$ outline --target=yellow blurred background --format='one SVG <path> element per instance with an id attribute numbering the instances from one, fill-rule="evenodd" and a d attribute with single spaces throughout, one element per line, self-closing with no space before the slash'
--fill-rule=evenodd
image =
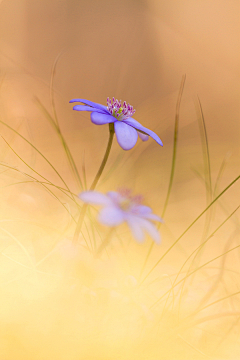
<path id="1" fill-rule="evenodd" d="M 239 186 L 238 181 L 193 225 L 143 282 L 145 276 L 203 210 L 239 175 L 240 137 L 239 114 L 240 74 L 240 5 L 238 1 L 216 0 L 203 1 L 124 0 L 120 1 L 72 0 L 0 0 L 0 7 L 0 233 L 0 359 L 7 360 L 109 360 L 116 359 L 171 360 L 214 359 L 235 360 L 240 358 L 240 350 L 239 241 L 239 211 L 235 213 L 208 241 L 193 264 L 190 259 L 185 267 L 181 268 L 187 258 L 239 205 Z M 131 151 L 122 151 L 115 138 L 106 168 L 96 190 L 104 192 L 122 187 L 131 188 L 135 194 L 143 194 L 145 203 L 161 216 L 167 195 L 172 163 L 176 105 L 183 74 L 186 80 L 181 101 L 175 172 L 169 200 L 160 229 L 162 240 L 161 246 L 154 245 L 140 277 L 152 240 L 147 237 L 144 244 L 138 244 L 124 225 L 119 227 L 106 252 L 97 260 L 84 243 L 100 242 L 107 232 L 105 226 L 96 224 L 96 210 L 91 211 L 92 218 L 87 220 L 77 246 L 71 243 L 81 201 L 56 187 L 67 187 L 76 195 L 82 190 L 71 171 L 61 140 L 49 122 L 44 109 L 53 117 L 55 112 L 61 129 L 83 181 L 85 170 L 87 187 L 91 184 L 103 157 L 108 139 L 108 127 L 92 125 L 88 112 L 73 111 L 69 99 L 81 98 L 104 104 L 108 96 L 128 101 L 136 110 L 135 119 L 158 134 L 164 143 L 163 149 L 150 138 L 147 143 L 139 141 Z M 187 272 L 210 262 L 173 289 L 174 278 L 183 279 Z"/>

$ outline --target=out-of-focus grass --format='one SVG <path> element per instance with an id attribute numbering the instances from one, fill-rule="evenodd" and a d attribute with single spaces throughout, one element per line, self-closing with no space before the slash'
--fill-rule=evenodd
<path id="1" fill-rule="evenodd" d="M 117 229 L 105 250 L 95 257 L 96 250 L 107 236 L 108 229 L 96 222 L 97 208 L 88 208 L 78 243 L 73 244 L 72 240 L 82 203 L 77 199 L 77 192 L 91 182 L 87 170 L 92 164 L 85 163 L 84 154 L 79 154 L 79 160 L 74 158 L 60 128 L 52 96 L 53 117 L 39 99 L 37 102 L 42 114 L 51 124 L 60 142 L 72 173 L 66 179 L 49 158 L 21 133 L 22 127 L 16 130 L 1 119 L 2 127 L 7 128 L 10 138 L 0 141 L 5 154 L 1 164 L 1 206 L 0 233 L 1 263 L 0 333 L 1 337 L 0 352 L 2 359 L 57 359 L 61 360 L 94 359 L 163 359 L 167 360 L 214 359 L 235 359 L 240 356 L 239 337 L 239 243 L 239 224 L 237 218 L 239 206 L 229 212 L 222 204 L 225 214 L 223 219 L 218 205 L 223 197 L 227 203 L 229 191 L 234 197 L 239 176 L 235 177 L 224 186 L 220 186 L 225 162 L 221 166 L 213 188 L 206 128 L 202 111 L 200 124 L 205 129 L 202 133 L 202 151 L 204 155 L 203 171 L 196 169 L 197 173 L 203 184 L 207 203 L 189 223 L 178 237 L 171 228 L 171 221 L 161 227 L 162 245 L 153 247 L 149 238 L 144 245 L 136 244 L 125 224 Z M 103 190 L 108 189 L 109 182 L 118 184 L 118 173 L 126 171 L 121 165 L 122 155 L 117 155 L 115 163 L 104 171 L 99 187 Z M 180 158 L 176 156 L 180 101 L 178 101 L 171 173 L 163 213 L 171 196 L 173 196 L 174 170 Z M 34 166 L 27 161 L 16 143 L 18 137 L 37 155 Z M 181 212 L 191 213 L 193 208 L 198 208 L 199 197 L 193 197 L 178 205 Z M 37 161 L 40 156 L 54 173 L 54 177 L 39 170 Z M 152 153 L 153 145 L 149 142 L 143 149 L 148 155 Z M 133 168 L 135 159 L 129 154 L 128 161 Z M 149 175 L 156 166 L 149 161 Z M 145 184 L 149 195 L 157 197 Z M 181 100 L 184 81 L 179 95 Z M 162 211 L 158 205 L 157 212 Z"/>
<path id="2" fill-rule="evenodd" d="M 183 94 L 184 86 L 186 79 L 186 75 L 184 75 L 182 79 L 178 96 L 176 107 L 175 122 L 174 133 L 173 148 L 172 161 L 171 170 L 168 188 L 166 197 L 161 215 L 162 218 L 164 218 L 168 203 L 172 187 L 174 176 L 176 160 L 177 150 L 179 122 L 180 108 L 182 96 Z M 152 243 L 147 254 L 143 267 L 141 271 L 141 276 L 143 272 L 154 245 L 153 243 Z M 158 227 L 159 228 L 161 224 L 159 224 Z"/>

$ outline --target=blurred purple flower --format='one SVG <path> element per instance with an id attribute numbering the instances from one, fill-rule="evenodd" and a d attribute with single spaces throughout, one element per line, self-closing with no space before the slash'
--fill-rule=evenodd
<path id="1" fill-rule="evenodd" d="M 144 238 L 144 232 L 147 232 L 158 245 L 160 242 L 160 234 L 151 221 L 157 221 L 162 222 L 161 218 L 153 213 L 150 207 L 141 204 L 142 200 L 142 196 L 132 196 L 130 190 L 126 189 L 123 189 L 116 192 L 112 191 L 107 193 L 106 195 L 96 191 L 88 191 L 82 192 L 79 196 L 80 199 L 88 204 L 99 205 L 103 207 L 98 216 L 99 223 L 112 227 L 116 226 L 126 221 L 130 228 L 135 239 L 140 242 L 143 242 Z"/>
<path id="2" fill-rule="evenodd" d="M 132 149 L 135 145 L 137 141 L 138 135 L 144 141 L 148 140 L 148 137 L 151 136 L 158 144 L 162 146 L 162 142 L 158 136 L 152 131 L 142 126 L 141 124 L 131 117 L 135 112 L 132 106 L 126 103 L 125 100 L 122 105 L 120 101 L 113 98 L 112 102 L 108 97 L 106 106 L 83 99 L 74 99 L 70 100 L 70 103 L 75 102 L 80 102 L 85 105 L 75 105 L 72 110 L 83 111 L 91 111 L 91 120 L 94 124 L 99 125 L 114 123 L 114 127 L 118 143 L 124 150 L 128 150 Z"/>

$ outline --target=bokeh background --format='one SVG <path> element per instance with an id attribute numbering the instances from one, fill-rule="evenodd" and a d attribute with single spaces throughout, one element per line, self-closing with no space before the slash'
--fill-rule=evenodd
<path id="1" fill-rule="evenodd" d="M 240 2 L 223 0 L 198 1 L 126 0 L 119 1 L 73 0 L 1 0 L 0 5 L 0 154 L 1 158 L 0 243 L 1 298 L 0 303 L 0 357 L 5 360 L 36 359 L 177 359 L 236 359 L 240 356 L 239 295 L 230 296 L 239 291 L 239 248 L 211 263 L 186 283 L 181 295 L 179 291 L 164 305 L 152 306 L 168 289 L 186 259 L 239 205 L 239 183 L 234 184 L 186 234 L 149 276 L 144 285 L 140 285 L 139 275 L 152 242 L 149 237 L 144 244 L 137 244 L 125 226 L 120 227 L 110 246 L 108 254 L 97 260 L 85 249 L 82 236 L 77 247 L 72 247 L 74 224 L 70 214 L 77 220 L 78 205 L 53 186 L 45 186 L 40 175 L 57 186 L 63 186 L 62 181 L 50 165 L 19 133 L 38 149 L 56 169 L 73 193 L 78 194 L 81 188 L 72 173 L 59 137 L 51 126 L 43 106 L 53 117 L 56 112 L 62 133 L 70 149 L 82 179 L 85 171 L 87 187 L 91 184 L 103 157 L 108 137 L 108 127 L 92 125 L 88 113 L 73 112 L 69 99 L 82 98 L 105 104 L 107 96 L 125 100 L 136 108 L 135 118 L 160 136 L 164 145 L 162 149 L 151 139 L 143 144 L 140 139 L 132 151 L 124 152 L 115 139 L 108 163 L 97 189 L 104 192 L 126 186 L 143 195 L 146 203 L 158 214 L 162 214 L 168 190 L 172 161 L 176 105 L 182 77 L 186 75 L 180 110 L 176 162 L 173 184 L 161 228 L 162 244 L 154 246 L 144 270 L 145 275 L 164 253 L 216 196 L 239 175 L 239 149 L 240 41 Z M 237 211 L 207 244 L 196 262 L 196 267 L 239 245 L 239 215 Z M 184 319 L 194 313 L 197 318 L 187 327 Z M 89 221 L 84 229 L 86 237 L 93 236 L 86 231 L 92 226 Z M 101 225 L 98 231 L 103 237 L 107 230 Z M 215 303 L 199 313 L 196 309 Z M 185 275 L 188 268 L 181 270 L 180 277 Z"/>

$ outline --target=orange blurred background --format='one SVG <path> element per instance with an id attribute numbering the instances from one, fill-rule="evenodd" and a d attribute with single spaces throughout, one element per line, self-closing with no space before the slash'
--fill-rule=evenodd
<path id="1" fill-rule="evenodd" d="M 181 104 L 175 175 L 168 206 L 164 218 L 165 224 L 161 226 L 162 244 L 154 249 L 149 259 L 148 270 L 209 203 L 211 197 L 205 183 L 206 151 L 201 130 L 198 97 L 201 103 L 206 127 L 210 158 L 211 182 L 216 196 L 239 175 L 240 109 L 239 103 L 240 81 L 240 5 L 238 1 L 216 0 L 205 1 L 147 0 L 98 1 L 93 0 L 1 0 L 0 5 L 0 119 L 28 139 L 53 165 L 74 193 L 82 191 L 71 172 L 60 141 L 43 112 L 37 98 L 52 115 L 54 102 L 62 134 L 68 144 L 81 175 L 85 163 L 88 188 L 102 160 L 108 139 L 108 126 L 96 126 L 91 123 L 89 113 L 73 111 L 69 99 L 82 98 L 106 105 L 107 96 L 128 101 L 136 110 L 135 119 L 158 134 L 165 145 L 161 148 L 151 138 L 145 144 L 139 140 L 135 148 L 127 152 L 122 151 L 115 138 L 108 163 L 97 189 L 103 192 L 125 186 L 144 195 L 145 201 L 157 214 L 161 215 L 166 197 L 171 169 L 176 106 L 182 75 L 187 74 Z M 136 244 L 124 227 L 119 234 L 128 244 L 126 257 L 117 254 L 117 239 L 108 262 L 95 263 L 89 254 L 81 253 L 81 261 L 66 259 L 62 254 L 66 252 L 75 229 L 68 212 L 42 185 L 24 182 L 29 179 L 23 172 L 36 176 L 32 169 L 59 186 L 63 185 L 56 173 L 38 153 L 13 131 L 1 123 L 0 153 L 1 159 L 0 221 L 2 258 L 0 269 L 2 274 L 1 331 L 0 357 L 5 360 L 36 359 L 157 359 L 203 359 L 210 355 L 214 359 L 236 359 L 240 354 L 238 315 L 226 319 L 217 327 L 211 323 L 204 330 L 197 328 L 164 336 L 165 326 L 175 320 L 175 313 L 165 320 L 161 329 L 155 322 L 153 328 L 140 336 L 137 317 L 130 323 L 122 322 L 118 304 L 114 303 L 107 309 L 104 293 L 92 308 L 82 301 L 82 285 L 90 298 L 95 289 L 108 289 L 121 303 L 121 312 L 125 305 L 117 294 L 128 291 L 133 277 L 137 278 L 151 243 L 150 238 L 142 245 Z M 158 267 L 155 275 L 164 278 L 163 288 L 170 286 L 167 279 L 178 272 L 185 259 L 199 244 L 205 233 L 210 234 L 239 204 L 239 184 L 234 184 L 214 207 L 208 226 L 208 218 L 202 217 Z M 219 263 L 216 268 L 200 275 L 197 284 L 189 284 L 183 311 L 184 315 L 211 288 L 210 279 L 216 280 L 225 265 L 232 271 L 226 273 L 225 282 L 229 284 L 228 291 L 219 285 L 216 299 L 239 290 L 239 254 L 232 253 L 226 259 L 226 264 Z M 215 237 L 202 256 L 203 263 L 239 243 L 239 216 L 237 212 L 219 235 Z M 146 310 L 159 295 L 158 285 L 149 298 L 145 288 L 127 306 L 127 314 L 146 313 L 159 321 L 159 314 Z M 57 194 L 74 216 L 77 210 L 75 204 Z M 63 244 L 60 252 L 52 255 L 51 251 L 57 243 Z M 232 311 L 238 312 L 239 304 L 236 297 Z M 117 277 L 123 279 L 123 285 L 114 285 Z M 7 169 L 3 164 L 15 167 L 22 172 Z M 230 334 L 224 343 L 225 328 Z M 158 336 L 162 337 L 161 350 L 158 344 Z M 105 314 L 104 320 L 99 318 L 99 312 Z M 115 167 L 110 176 L 105 176 Z M 141 304 L 136 305 L 139 296 Z M 113 315 L 114 321 L 107 321 Z M 18 155 L 13 152 L 4 139 Z"/>

